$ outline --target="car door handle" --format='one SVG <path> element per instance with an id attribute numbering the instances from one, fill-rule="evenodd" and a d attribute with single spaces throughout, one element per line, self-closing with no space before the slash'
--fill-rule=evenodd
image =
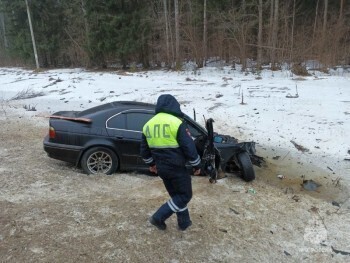
<path id="1" fill-rule="evenodd" d="M 114 137 L 118 140 L 121 140 L 125 137 L 121 136 L 116 136 Z"/>

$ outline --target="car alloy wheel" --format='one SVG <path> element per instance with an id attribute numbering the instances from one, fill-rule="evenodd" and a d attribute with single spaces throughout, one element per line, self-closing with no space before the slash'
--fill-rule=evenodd
<path id="1" fill-rule="evenodd" d="M 105 173 L 109 171 L 111 169 L 112 165 L 112 157 L 108 154 L 107 153 L 102 151 L 98 151 L 90 155 L 87 161 L 87 166 L 88 168 L 93 174 L 98 173 Z"/>
<path id="2" fill-rule="evenodd" d="M 112 174 L 117 169 L 118 165 L 118 159 L 115 153 L 112 151 L 106 148 L 102 147 L 95 147 L 86 151 L 83 156 L 81 162 L 82 167 L 84 171 L 88 174 L 95 174 L 99 173 L 106 174 Z"/>

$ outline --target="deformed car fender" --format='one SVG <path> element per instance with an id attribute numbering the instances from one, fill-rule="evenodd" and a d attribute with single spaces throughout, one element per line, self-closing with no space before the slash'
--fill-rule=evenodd
<path id="1" fill-rule="evenodd" d="M 236 145 L 228 144 L 226 145 L 220 144 L 220 146 L 219 150 L 218 150 L 221 162 L 221 168 L 224 172 L 226 168 L 228 162 L 233 158 L 235 159 L 237 154 L 241 152 L 244 152 L 245 150 L 237 144 Z"/>

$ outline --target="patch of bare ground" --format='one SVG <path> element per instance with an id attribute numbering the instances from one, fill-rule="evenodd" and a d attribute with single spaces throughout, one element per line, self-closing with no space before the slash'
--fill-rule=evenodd
<path id="1" fill-rule="evenodd" d="M 0 262 L 255 262 L 349 262 L 349 256 L 341 253 L 350 251 L 350 231 L 349 203 L 344 200 L 339 207 L 332 204 L 328 199 L 309 195 L 295 187 L 293 191 L 287 190 L 287 186 L 273 183 L 271 175 L 275 173 L 275 168 L 257 169 L 257 180 L 251 183 L 245 183 L 236 176 L 228 176 L 212 186 L 205 177 L 193 177 L 193 198 L 189 205 L 193 226 L 186 232 L 179 231 L 176 226 L 176 216 L 167 221 L 168 227 L 166 231 L 157 230 L 148 223 L 148 218 L 160 204 L 169 199 L 160 178 L 134 173 L 117 173 L 112 176 L 95 175 L 91 176 L 84 175 L 81 170 L 71 165 L 48 158 L 42 148 L 42 140 L 46 132 L 46 128 L 38 127 L 28 120 L 12 118 L 2 121 L 0 131 Z"/>

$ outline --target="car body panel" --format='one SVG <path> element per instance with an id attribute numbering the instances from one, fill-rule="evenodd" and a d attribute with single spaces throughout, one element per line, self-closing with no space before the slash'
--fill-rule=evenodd
<path id="1" fill-rule="evenodd" d="M 83 150 L 83 146 L 67 145 L 68 144 L 55 143 L 49 142 L 49 136 L 47 135 L 44 139 L 44 149 L 47 153 L 50 158 L 56 159 L 67 162 L 72 163 L 76 163 L 76 161 Z"/>
<path id="2" fill-rule="evenodd" d="M 47 153 L 49 157 L 73 163 L 79 165 L 84 152 L 93 147 L 99 146 L 106 147 L 114 151 L 119 159 L 119 168 L 122 170 L 143 170 L 148 168 L 143 161 L 140 155 L 140 145 L 142 137 L 142 127 L 155 113 L 155 105 L 136 102 L 114 102 L 101 105 L 81 112 L 73 111 L 62 111 L 53 114 L 57 116 L 64 116 L 72 118 L 67 120 L 54 118 L 50 118 L 49 125 L 55 130 L 56 138 L 49 138 L 47 135 L 44 140 L 44 149 Z M 237 143 L 236 139 L 230 136 L 224 135 L 216 135 L 215 146 L 217 154 L 217 161 L 225 171 L 227 163 L 234 157 L 237 152 L 244 151 L 244 147 Z M 187 124 L 189 130 L 195 142 L 200 155 L 203 153 L 200 148 L 204 148 L 207 135 L 207 130 L 191 118 L 185 114 L 183 119 Z M 82 118 L 91 120 L 91 122 L 86 122 L 74 121 L 74 118 Z"/>

